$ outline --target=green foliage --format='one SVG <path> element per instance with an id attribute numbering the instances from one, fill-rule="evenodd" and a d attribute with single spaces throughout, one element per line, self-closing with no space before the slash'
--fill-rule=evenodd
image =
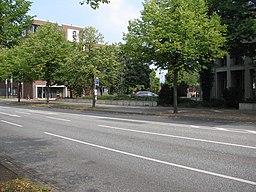
<path id="1" fill-rule="evenodd" d="M 31 82 L 39 77 L 38 72 L 39 70 L 36 65 L 35 67 L 33 61 L 34 57 L 32 59 L 27 51 L 27 46 L 25 40 L 24 40 L 22 41 L 21 41 L 20 45 L 14 47 L 10 49 L 6 48 L 1 50 L 0 55 L 0 71 L 2 71 L 2 78 L 5 79 L 10 77 L 11 76 L 13 77 L 14 81 L 19 82 Z"/>
<path id="2" fill-rule="evenodd" d="M 22 34 L 23 30 L 28 28 L 31 24 L 31 21 L 32 17 L 28 15 L 27 14 L 31 5 L 31 1 L 21 0 L 1 0 L 0 3 L 0 48 L 4 47 L 8 47 L 9 48 L 15 46 L 13 45 L 17 45 L 22 38 Z"/>
<path id="3" fill-rule="evenodd" d="M 65 65 L 63 65 L 59 73 L 60 78 L 67 86 L 71 90 L 75 96 L 81 96 L 85 94 L 90 93 L 93 87 L 94 77 L 98 77 L 100 81 L 100 87 L 104 86 L 109 88 L 118 86 L 120 64 L 118 60 L 119 48 L 116 44 L 111 45 L 103 44 L 103 35 L 97 31 L 94 27 L 87 27 L 79 32 L 79 43 L 74 43 L 73 46 L 72 54 L 69 56 Z"/>
<path id="4" fill-rule="evenodd" d="M 200 86 L 199 85 L 199 74 L 196 72 L 192 72 L 180 71 L 178 75 L 179 75 L 178 85 L 185 84 L 189 87 L 189 86 L 194 87 Z M 173 86 L 173 71 L 168 71 L 168 72 L 165 76 L 166 82 L 171 86 Z"/>
<path id="5" fill-rule="evenodd" d="M 84 0 L 79 2 L 81 3 L 79 4 L 83 5 L 85 3 L 90 5 L 92 7 L 90 8 L 97 9 L 98 8 L 100 3 L 110 3 L 110 1 L 108 0 Z"/>
<path id="6" fill-rule="evenodd" d="M 138 60 L 126 59 L 123 61 L 124 69 L 122 79 L 123 89 L 127 92 L 133 91 L 137 91 L 143 89 L 149 89 L 150 87 L 150 73 L 151 71 L 148 65 Z"/>
<path id="7" fill-rule="evenodd" d="M 228 52 L 233 55 L 248 56 L 252 56 L 252 57 L 256 55 L 256 45 L 255 41 L 256 33 L 256 1 L 234 0 L 207 0 L 209 5 L 209 10 L 210 14 L 216 12 L 221 18 L 221 22 L 227 26 L 227 41 L 228 39 L 227 46 Z"/>
<path id="8" fill-rule="evenodd" d="M 57 77 L 56 74 L 60 68 L 66 61 L 67 56 L 70 54 L 70 43 L 66 40 L 64 31 L 59 28 L 58 23 L 54 24 L 47 22 L 45 24 L 39 27 L 36 33 L 30 33 L 24 44 L 26 51 L 26 55 L 24 55 L 28 61 L 31 61 L 33 66 L 34 66 L 38 69 L 40 74 L 39 79 L 46 81 L 46 85 L 47 87 L 46 92 L 47 104 L 49 101 L 49 87 L 56 84 Z"/>
<path id="9" fill-rule="evenodd" d="M 14 179 L 16 180 L 11 180 L 6 182 L 0 183 L 0 191 L 3 192 L 50 192 L 52 189 L 53 188 L 47 185 L 40 185 L 29 180 L 25 179 Z"/>
<path id="10" fill-rule="evenodd" d="M 167 69 L 174 72 L 174 97 L 175 99 L 174 112 L 177 112 L 177 86 L 176 81 L 178 78 L 178 74 L 181 70 L 188 71 L 195 71 L 205 67 L 202 61 L 205 60 L 213 60 L 224 55 L 225 52 L 221 49 L 225 42 L 225 37 L 222 36 L 226 29 L 220 23 L 220 18 L 214 13 L 211 17 L 207 16 L 207 7 L 204 0 L 174 0 L 170 1 L 162 0 L 147 0 L 144 4 L 144 10 L 140 13 L 142 14 L 141 19 L 131 21 L 128 28 L 129 32 L 125 37 L 127 47 L 130 48 L 131 54 L 135 57 L 140 57 L 148 63 L 151 63 L 156 65 L 162 69 Z"/>
<path id="11" fill-rule="evenodd" d="M 11 57 L 11 53 L 9 49 L 7 48 L 3 48 L 1 49 L 0 50 L 0 75 L 1 73 L 0 77 L 0 81 L 1 79 L 2 81 L 11 76 L 11 62 L 10 64 Z"/>
<path id="12" fill-rule="evenodd" d="M 158 105 L 172 105 L 173 103 L 173 92 L 171 88 L 168 84 L 164 84 L 164 86 L 163 84 L 160 90 L 159 95 Z"/>
<path id="13" fill-rule="evenodd" d="M 47 22 L 43 25 L 39 27 L 36 33 L 31 33 L 27 39 L 26 45 L 29 56 L 28 54 L 29 59 L 34 58 L 33 61 L 36 66 L 40 67 L 40 75 L 41 79 L 46 81 L 49 86 L 54 85 L 56 80 L 56 73 L 59 69 L 65 62 L 66 58 L 70 52 L 70 48 L 69 44 L 66 39 L 63 31 L 59 28 L 58 24 L 52 24 Z"/>
<path id="14" fill-rule="evenodd" d="M 156 74 L 155 70 L 151 70 L 150 77 L 150 89 L 149 89 L 151 92 L 158 93 L 160 89 L 160 80 L 157 76 L 156 78 Z"/>

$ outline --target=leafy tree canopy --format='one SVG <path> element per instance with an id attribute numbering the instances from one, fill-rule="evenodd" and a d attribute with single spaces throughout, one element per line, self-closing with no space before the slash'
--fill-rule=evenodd
<path id="1" fill-rule="evenodd" d="M 100 81 L 100 86 L 105 86 L 109 88 L 114 87 L 114 85 L 117 85 L 119 64 L 118 60 L 119 48 L 117 45 L 108 45 L 104 44 L 103 39 L 103 35 L 96 29 L 92 27 L 87 27 L 79 32 L 79 43 L 74 43 L 72 53 L 69 57 L 65 65 L 61 69 L 61 80 L 66 81 L 66 85 L 72 90 L 75 95 L 80 96 L 87 91 L 91 91 L 94 84 L 93 82 L 95 77 L 98 77 Z"/>
<path id="2" fill-rule="evenodd" d="M 222 36 L 225 31 L 225 27 L 220 24 L 220 19 L 218 15 L 214 14 L 210 16 L 207 15 L 208 8 L 205 3 L 205 0 L 146 0 L 144 4 L 144 9 L 141 13 L 141 18 L 130 22 L 130 24 L 128 28 L 129 32 L 125 37 L 127 46 L 130 47 L 131 53 L 135 53 L 136 57 L 140 55 L 150 63 L 154 64 L 163 69 L 174 71 L 174 112 L 177 112 L 177 84 L 178 72 L 182 70 L 187 71 L 192 71 L 199 70 L 204 67 L 202 61 L 206 59 L 209 60 L 209 59 L 213 60 L 224 55 L 224 53 L 221 48 L 225 42 L 225 37 Z"/>
<path id="3" fill-rule="evenodd" d="M 164 69 L 178 70 L 182 69 L 189 70 L 199 69 L 201 67 L 197 59 L 200 58 L 206 58 L 203 56 L 211 54 L 214 58 L 224 54 L 220 49 L 223 45 L 225 41 L 223 34 L 225 27 L 221 26 L 219 17 L 215 14 L 210 17 L 206 16 L 207 10 L 204 0 L 186 0 L 163 0 L 159 1 L 155 0 L 147 0 L 144 4 L 144 10 L 141 12 L 142 16 L 141 18 L 130 22 L 129 28 L 129 33 L 124 37 L 128 45 L 131 44 L 135 53 L 139 49 L 139 54 L 145 55 L 145 57 L 149 62 L 153 62 L 157 65 Z"/>
<path id="4" fill-rule="evenodd" d="M 98 8 L 100 3 L 108 3 L 111 1 L 107 0 L 84 0 L 79 2 L 81 3 L 79 4 L 83 5 L 85 3 L 90 5 L 93 9 L 97 9 Z"/>
<path id="5" fill-rule="evenodd" d="M 28 15 L 27 14 L 31 5 L 31 1 L 21 0 L 0 0 L 0 48 L 3 47 L 13 47 L 13 46 L 18 44 L 18 43 L 22 38 L 22 34 L 23 30 L 28 28 L 31 24 L 31 21 L 32 17 Z"/>
<path id="6" fill-rule="evenodd" d="M 216 12 L 221 18 L 221 23 L 227 25 L 228 50 L 232 55 L 251 56 L 256 56 L 256 41 L 255 43 L 256 35 L 256 1 L 254 0 L 208 0 L 210 14 Z"/>
<path id="7" fill-rule="evenodd" d="M 49 102 L 49 87 L 55 84 L 57 79 L 56 74 L 60 68 L 66 61 L 66 59 L 70 52 L 70 43 L 66 40 L 64 31 L 58 27 L 58 23 L 54 24 L 47 22 L 45 24 L 39 27 L 35 33 L 30 33 L 29 36 L 26 40 L 26 48 L 27 58 L 33 62 L 33 65 L 40 69 L 40 79 L 46 81 L 46 85 L 47 87 L 46 91 L 47 103 Z"/>

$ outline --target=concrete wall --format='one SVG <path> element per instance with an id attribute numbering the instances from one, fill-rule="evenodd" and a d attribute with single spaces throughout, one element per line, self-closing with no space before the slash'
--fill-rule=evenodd
<path id="1" fill-rule="evenodd" d="M 256 111 L 256 103 L 239 103 L 239 110 L 247 110 Z"/>
<path id="2" fill-rule="evenodd" d="M 157 102 L 155 101 L 143 101 L 127 100 L 97 100 L 97 104 L 114 105 L 131 106 L 157 106 Z M 55 101 L 60 102 L 66 102 L 83 103 L 92 103 L 92 101 L 88 99 L 58 99 Z"/>

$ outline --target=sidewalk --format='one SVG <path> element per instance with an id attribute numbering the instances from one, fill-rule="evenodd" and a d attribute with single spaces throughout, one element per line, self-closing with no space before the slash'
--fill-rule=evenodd
<path id="1" fill-rule="evenodd" d="M 91 111 L 98 111 L 114 113 L 142 115 L 149 115 L 169 117 L 192 119 L 205 120 L 233 121 L 244 122 L 256 122 L 256 111 L 243 110 L 233 109 L 220 109 L 198 108 L 184 108 L 178 107 L 178 113 L 176 114 L 173 113 L 173 107 L 164 107 L 158 106 L 154 107 L 148 106 L 128 106 L 114 105 L 96 104 L 96 108 L 92 108 L 90 103 L 75 103 L 54 101 L 50 101 L 51 108 L 64 108 L 68 109 L 69 107 L 73 109 Z M 23 99 L 20 101 L 27 103 L 33 103 L 33 106 L 37 107 L 46 107 L 46 101 L 38 100 L 27 100 Z M 10 102 L 14 103 L 17 102 L 17 99 L 5 99 L 0 101 L 1 102 Z"/>

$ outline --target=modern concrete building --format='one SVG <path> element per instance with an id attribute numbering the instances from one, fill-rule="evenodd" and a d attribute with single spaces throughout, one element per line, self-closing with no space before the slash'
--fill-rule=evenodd
<path id="1" fill-rule="evenodd" d="M 38 80 L 31 83 L 22 83 L 21 93 L 21 97 L 23 98 L 38 99 L 45 99 L 46 93 L 45 95 L 46 83 L 45 81 Z M 8 79 L 4 82 L 0 82 L 0 96 L 13 97 L 17 97 L 18 89 L 18 84 L 14 82 L 12 82 L 12 78 Z M 58 26 L 65 32 L 65 33 L 67 40 L 74 42 L 78 42 L 79 38 L 78 39 L 79 31 L 83 28 L 70 25 L 62 24 Z M 66 86 L 62 85 L 55 85 L 50 87 L 50 98 L 67 97 L 69 96 L 69 91 L 68 91 Z M 23 38 L 27 37 L 28 31 L 36 32 L 37 28 L 49 21 L 35 19 L 32 21 L 32 25 L 29 30 L 24 30 L 23 33 Z M 55 22 L 50 22 L 53 23 Z"/>
<path id="2" fill-rule="evenodd" d="M 223 93 L 226 88 L 232 88 L 230 87 L 237 89 L 242 93 L 244 100 L 251 98 L 256 97 L 256 58 L 255 58 L 232 56 L 229 55 L 224 58 L 217 61 L 217 66 L 214 70 L 214 79 L 215 79 L 212 91 L 212 98 L 221 99 L 223 98 Z"/>

